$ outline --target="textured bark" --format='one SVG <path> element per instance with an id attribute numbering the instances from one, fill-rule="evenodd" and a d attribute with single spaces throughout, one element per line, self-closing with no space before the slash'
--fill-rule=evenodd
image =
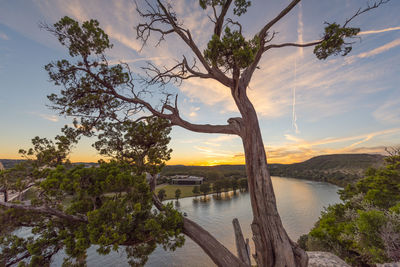
<path id="1" fill-rule="evenodd" d="M 243 236 L 239 222 L 237 218 L 234 218 L 232 222 L 233 224 L 235 236 L 235 240 L 236 244 L 237 252 L 239 259 L 246 263 L 246 264 L 251 265 L 250 256 L 250 254 L 247 245 L 248 245 L 245 241 Z"/>
<path id="2" fill-rule="evenodd" d="M 292 241 L 291 241 L 282 224 L 277 208 L 276 201 L 268 168 L 264 146 L 261 135 L 257 115 L 253 106 L 248 98 L 244 87 L 240 85 L 232 90 L 232 94 L 243 118 L 241 122 L 241 135 L 245 153 L 246 169 L 249 189 L 253 214 L 253 221 L 251 225 L 255 247 L 255 258 L 258 266 L 262 267 L 271 266 L 307 266 L 308 259 L 307 254 Z"/>

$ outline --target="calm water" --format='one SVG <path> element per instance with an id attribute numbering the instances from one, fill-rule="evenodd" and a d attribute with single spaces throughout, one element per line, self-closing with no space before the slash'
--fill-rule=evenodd
<path id="1" fill-rule="evenodd" d="M 317 220 L 323 208 L 331 204 L 341 202 L 337 193 L 338 187 L 327 183 L 317 182 L 287 178 L 273 177 L 272 180 L 277 200 L 279 212 L 285 228 L 292 239 L 296 241 L 300 235 L 307 233 L 312 227 Z M 188 218 L 193 220 L 202 226 L 212 234 L 229 249 L 233 252 L 236 251 L 232 221 L 233 218 L 238 218 L 241 225 L 244 237 L 251 239 L 251 233 L 250 226 L 252 219 L 252 214 L 249 197 L 249 193 L 238 193 L 235 195 L 231 192 L 222 195 L 222 198 L 218 199 L 214 196 L 209 196 L 206 202 L 197 198 L 185 198 L 176 203 L 179 210 L 188 214 Z M 205 253 L 192 241 L 186 237 L 185 245 L 173 252 L 164 251 L 162 248 L 157 248 L 150 257 L 146 265 L 150 267 L 167 266 L 215 266 Z M 88 253 L 88 266 L 128 266 L 125 256 L 123 252 L 105 256 L 99 256 L 93 247 Z M 54 262 L 53 266 L 60 266 L 62 262 L 61 254 Z M 251 246 L 252 254 L 255 249 Z"/>

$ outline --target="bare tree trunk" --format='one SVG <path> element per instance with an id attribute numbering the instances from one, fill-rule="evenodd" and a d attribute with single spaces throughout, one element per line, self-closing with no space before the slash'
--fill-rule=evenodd
<path id="1" fill-rule="evenodd" d="M 246 169 L 249 189 L 253 214 L 252 230 L 256 253 L 254 255 L 258 266 L 262 267 L 271 266 L 307 266 L 308 260 L 307 254 L 294 243 L 288 236 L 282 224 L 277 208 L 276 201 L 268 168 L 264 146 L 262 139 L 257 116 L 253 106 L 245 93 L 233 95 L 242 115 L 241 128 L 241 135 L 245 153 Z"/>
<path id="2" fill-rule="evenodd" d="M 237 249 L 237 253 L 240 260 L 241 260 L 250 266 L 251 266 L 250 254 L 248 245 L 245 241 L 243 236 L 239 222 L 237 218 L 234 218 L 232 222 L 234 228 L 235 240 Z"/>

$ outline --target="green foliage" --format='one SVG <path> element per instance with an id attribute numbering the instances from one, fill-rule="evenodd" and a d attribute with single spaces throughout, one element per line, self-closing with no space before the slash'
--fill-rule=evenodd
<path id="1" fill-rule="evenodd" d="M 205 196 L 211 191 L 211 187 L 209 183 L 205 183 L 201 184 L 199 189 L 201 193 Z"/>
<path id="2" fill-rule="evenodd" d="M 175 193 L 175 197 L 177 201 L 181 195 L 181 191 L 178 187 L 178 189 L 176 189 Z"/>
<path id="3" fill-rule="evenodd" d="M 331 55 L 337 55 L 341 54 L 342 56 L 346 56 L 352 49 L 351 43 L 345 42 L 345 38 L 351 38 L 355 36 L 360 32 L 360 28 L 352 28 L 342 27 L 336 23 L 329 24 L 329 22 L 327 27 L 325 27 L 325 31 L 322 43 L 316 45 L 314 49 L 314 53 L 318 59 L 325 59 Z"/>
<path id="4" fill-rule="evenodd" d="M 86 258 L 86 250 L 93 244 L 99 245 L 98 253 L 107 254 L 112 250 L 117 250 L 120 245 L 131 247 L 139 246 L 146 248 L 147 254 L 131 254 L 131 260 L 142 265 L 147 259 L 148 254 L 152 252 L 158 243 L 172 250 L 184 243 L 181 235 L 182 219 L 180 214 L 169 206 L 162 212 L 152 211 L 152 194 L 143 175 L 132 175 L 132 169 L 129 165 L 115 162 L 101 164 L 97 167 L 86 168 L 79 166 L 68 168 L 61 165 L 50 171 L 46 179 L 40 182 L 38 189 L 39 194 L 31 201 L 33 206 L 47 206 L 61 211 L 66 214 L 83 217 L 87 216 L 87 222 L 69 220 L 44 214 L 26 211 L 22 212 L 14 209 L 3 210 L 0 215 L 1 224 L 14 226 L 27 225 L 32 226 L 32 231 L 35 235 L 35 239 L 25 239 L 23 242 L 7 232 L 1 242 L 2 253 L 1 257 L 7 262 L 17 255 L 22 251 L 29 251 L 30 256 L 45 257 L 48 250 L 65 247 L 67 255 L 72 259 Z M 67 208 L 61 204 L 65 198 L 71 198 L 70 204 Z M 40 197 L 45 194 L 45 198 Z"/>
<path id="5" fill-rule="evenodd" d="M 192 192 L 196 197 L 197 197 L 197 196 L 200 192 L 200 186 L 194 186 Z"/>
<path id="6" fill-rule="evenodd" d="M 237 188 L 238 190 L 239 184 L 237 179 L 236 179 L 232 179 L 231 183 L 233 191 L 236 192 Z"/>
<path id="7" fill-rule="evenodd" d="M 119 112 L 124 109 L 129 109 L 128 105 L 117 99 L 114 94 L 119 90 L 124 90 L 128 87 L 133 87 L 131 75 L 129 68 L 125 65 L 119 64 L 110 66 L 105 55 L 106 50 L 111 48 L 107 34 L 99 27 L 99 23 L 94 20 L 86 21 L 81 25 L 76 21 L 68 17 L 64 17 L 52 27 L 46 28 L 55 35 L 63 46 L 67 48 L 72 58 L 71 60 L 63 59 L 47 64 L 45 68 L 51 80 L 56 85 L 62 85 L 65 89 L 61 91 L 59 95 L 55 94 L 48 95 L 48 99 L 53 103 L 53 108 L 63 115 L 75 116 L 81 119 L 79 123 L 76 119 L 73 123 L 80 133 L 84 133 L 88 135 L 93 134 L 93 130 L 100 122 L 109 121 L 114 121 L 120 116 L 120 121 L 125 120 L 129 115 Z"/>
<path id="8" fill-rule="evenodd" d="M 78 22 L 66 16 L 53 25 L 56 32 L 58 32 L 57 36 L 60 43 L 68 47 L 70 55 L 74 57 L 78 55 L 87 56 L 94 52 L 97 54 L 101 54 L 107 49 L 113 47 L 109 42 L 107 34 L 100 28 L 97 20 L 92 20 L 84 22 L 81 28 Z"/>
<path id="9" fill-rule="evenodd" d="M 163 119 L 155 117 L 150 117 L 142 121 L 136 122 L 127 121 L 122 123 L 102 123 L 96 128 L 101 132 L 98 136 L 99 140 L 92 145 L 103 155 L 134 165 L 136 169 L 135 172 L 140 174 L 146 172 L 154 175 L 160 172 L 165 165 L 165 161 L 169 161 L 172 149 L 168 149 L 167 145 L 169 144 L 170 140 L 169 134 L 171 130 L 169 122 Z"/>
<path id="10" fill-rule="evenodd" d="M 307 237 L 303 237 L 299 242 L 306 248 L 310 250 L 322 250 L 331 251 L 355 266 L 374 265 L 372 264 L 400 260 L 400 218 L 399 214 L 400 200 L 400 173 L 399 154 L 388 156 L 386 166 L 376 169 L 369 169 L 366 173 L 366 177 L 362 179 L 340 191 L 341 199 L 345 202 L 342 204 L 337 204 L 329 207 L 322 213 L 320 218 Z"/>
<path id="11" fill-rule="evenodd" d="M 223 185 L 223 181 L 221 180 L 216 180 L 218 181 L 214 182 L 213 186 L 213 190 L 218 196 L 222 191 Z"/>
<path id="12" fill-rule="evenodd" d="M 335 154 L 331 155 L 327 155 L 317 156 L 303 162 L 291 164 L 270 164 L 269 168 L 271 175 L 275 176 L 288 177 L 327 182 L 344 187 L 348 184 L 352 183 L 363 177 L 363 175 L 370 166 L 379 167 L 383 165 L 384 161 L 382 155 L 364 154 Z"/>
<path id="13" fill-rule="evenodd" d="M 247 12 L 247 8 L 251 6 L 251 1 L 241 0 L 235 0 L 234 3 L 234 7 L 233 11 L 235 15 L 240 16 L 245 13 Z M 199 3 L 202 8 L 205 9 L 209 6 L 215 7 L 218 6 L 224 6 L 227 2 L 227 0 L 199 0 Z"/>
<path id="14" fill-rule="evenodd" d="M 256 54 L 259 48 L 259 41 L 257 37 L 251 40 L 246 41 L 241 32 L 236 30 L 232 31 L 229 27 L 225 27 L 225 32 L 221 40 L 218 36 L 214 34 L 212 38 L 208 43 L 207 48 L 204 52 L 204 56 L 208 61 L 210 65 L 223 68 L 227 71 L 234 70 L 234 69 L 239 70 L 243 69 L 250 65 L 253 61 Z"/>
<path id="15" fill-rule="evenodd" d="M 248 183 L 247 178 L 243 178 L 238 181 L 240 189 L 243 190 L 248 190 Z"/>
<path id="16" fill-rule="evenodd" d="M 167 198 L 167 195 L 165 189 L 160 189 L 157 194 L 157 195 L 161 202 L 162 201 L 163 201 L 166 196 Z"/>

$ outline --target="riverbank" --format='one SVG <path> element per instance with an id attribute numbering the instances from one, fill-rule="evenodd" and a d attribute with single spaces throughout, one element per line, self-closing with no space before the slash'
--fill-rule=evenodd
<path id="1" fill-rule="evenodd" d="M 194 186 L 186 185 L 172 185 L 167 184 L 163 185 L 157 186 L 155 190 L 156 194 L 163 188 L 166 192 L 166 196 L 163 200 L 170 200 L 175 199 L 175 191 L 180 188 L 181 192 L 180 199 L 183 198 L 200 196 L 204 196 L 200 193 L 201 194 L 196 194 L 192 193 Z M 216 192 L 217 191 L 211 190 L 207 195 L 215 194 Z M 229 192 L 233 191 L 232 187 L 229 191 L 221 191 L 221 193 Z M 239 189 L 236 190 L 239 191 Z"/>

